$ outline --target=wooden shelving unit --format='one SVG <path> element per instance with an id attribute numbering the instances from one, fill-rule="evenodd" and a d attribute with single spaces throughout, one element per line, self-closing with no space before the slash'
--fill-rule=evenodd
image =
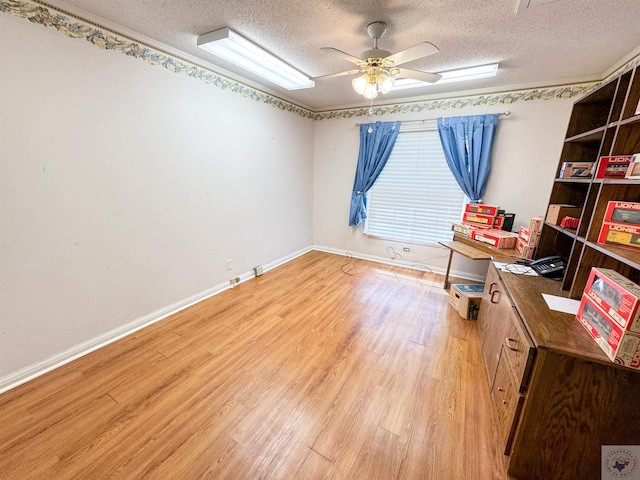
<path id="1" fill-rule="evenodd" d="M 561 286 L 573 298 L 581 298 L 591 267 L 595 266 L 615 269 L 635 282 L 640 283 L 640 251 L 601 245 L 597 241 L 607 203 L 611 200 L 640 202 L 640 181 L 620 179 L 557 179 L 563 162 L 574 161 L 597 161 L 601 156 L 628 155 L 640 152 L 640 114 L 636 114 L 640 98 L 640 66 L 623 73 L 576 102 L 572 112 L 550 197 L 549 204 L 573 204 L 583 207 L 578 230 L 563 229 L 555 225 L 545 223 L 537 253 L 538 258 L 550 255 L 560 255 L 568 259 L 568 265 Z"/>

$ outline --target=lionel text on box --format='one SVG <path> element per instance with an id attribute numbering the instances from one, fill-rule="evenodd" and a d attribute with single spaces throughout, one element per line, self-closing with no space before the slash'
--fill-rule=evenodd
<path id="1" fill-rule="evenodd" d="M 610 223 L 619 223 L 640 225 L 640 203 L 636 202 L 613 201 L 609 201 L 607 207 L 603 221 Z"/>
<path id="2" fill-rule="evenodd" d="M 480 284 L 453 284 L 450 289 L 449 302 L 451 306 L 455 309 L 462 318 L 472 320 L 477 319 L 477 316 L 480 306 L 484 285 Z"/>
<path id="3" fill-rule="evenodd" d="M 595 162 L 564 162 L 562 165 L 559 176 L 559 178 L 589 178 L 592 176 L 592 172 Z"/>
<path id="4" fill-rule="evenodd" d="M 609 244 L 625 248 L 637 250 L 640 249 L 640 226 L 628 224 L 614 223 L 603 222 L 598 239 L 598 243 L 603 244 Z"/>
<path id="5" fill-rule="evenodd" d="M 608 358 L 618 364 L 635 369 L 640 369 L 640 335 L 624 330 L 605 312 L 594 302 L 586 295 L 583 294 L 579 308 L 576 317 L 604 352 Z"/>
<path id="6" fill-rule="evenodd" d="M 560 204 L 550 204 L 548 208 L 547 216 L 545 221 L 552 224 L 556 225 L 560 225 L 563 218 L 567 216 L 572 217 L 580 217 L 581 212 L 582 208 L 574 205 Z"/>
<path id="7" fill-rule="evenodd" d="M 596 173 L 596 178 L 602 178 L 613 177 L 615 178 L 624 177 L 629 166 L 632 155 L 621 155 L 619 156 L 606 156 L 600 157 Z"/>
<path id="8" fill-rule="evenodd" d="M 501 230 L 490 229 L 492 230 L 484 230 L 475 233 L 474 240 L 487 244 L 498 249 L 514 249 L 515 247 L 518 234 Z"/>
<path id="9" fill-rule="evenodd" d="M 621 328 L 640 334 L 640 286 L 625 277 L 616 271 L 611 269 L 593 267 L 587 281 L 584 293 L 588 297 L 610 316 Z"/>

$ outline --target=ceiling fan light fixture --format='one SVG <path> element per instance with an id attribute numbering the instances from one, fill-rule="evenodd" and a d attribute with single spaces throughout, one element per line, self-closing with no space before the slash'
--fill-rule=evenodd
<path id="1" fill-rule="evenodd" d="M 395 81 L 395 77 L 381 73 L 377 83 L 378 83 L 381 93 L 384 94 L 388 93 L 393 88 Z"/>
<path id="2" fill-rule="evenodd" d="M 363 94 L 364 97 L 368 99 L 373 99 L 377 97 L 378 95 L 378 87 L 377 82 L 373 82 L 375 83 L 368 83 L 365 88 Z"/>
<path id="3" fill-rule="evenodd" d="M 352 86 L 355 92 L 359 94 L 359 95 L 363 95 L 366 87 L 369 83 L 368 76 L 369 75 L 365 74 L 364 75 L 357 77 L 352 80 Z"/>
<path id="4" fill-rule="evenodd" d="M 226 27 L 221 29 L 198 36 L 197 41 L 197 46 L 225 60 L 251 72 L 273 83 L 289 90 L 294 90 L 314 87 L 316 83 L 307 76 L 286 63 L 282 60 L 258 46 L 236 32 Z"/>

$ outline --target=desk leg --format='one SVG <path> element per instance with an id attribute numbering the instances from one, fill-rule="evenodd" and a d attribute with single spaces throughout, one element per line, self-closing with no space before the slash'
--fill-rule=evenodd
<path id="1" fill-rule="evenodd" d="M 450 271 L 450 267 L 452 262 L 452 259 L 454 252 L 453 250 L 450 250 L 449 258 L 444 281 L 444 289 L 448 289 L 449 288 L 449 284 L 448 280 Z"/>

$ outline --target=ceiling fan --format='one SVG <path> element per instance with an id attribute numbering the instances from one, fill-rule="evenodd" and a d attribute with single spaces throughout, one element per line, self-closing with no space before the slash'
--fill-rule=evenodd
<path id="1" fill-rule="evenodd" d="M 322 47 L 321 50 L 334 54 L 355 64 L 358 68 L 337 73 L 321 76 L 313 79 L 328 78 L 361 73 L 361 75 L 352 80 L 352 85 L 355 91 L 368 99 L 372 99 L 378 96 L 378 90 L 384 94 L 389 92 L 393 86 L 396 78 L 407 78 L 435 84 L 441 77 L 439 74 L 419 71 L 399 67 L 399 65 L 434 54 L 439 51 L 436 46 L 428 42 L 424 42 L 394 54 L 386 50 L 378 49 L 378 40 L 386 31 L 386 23 L 381 21 L 371 22 L 367 27 L 367 33 L 373 40 L 373 48 L 362 53 L 362 59 L 332 47 Z"/>

